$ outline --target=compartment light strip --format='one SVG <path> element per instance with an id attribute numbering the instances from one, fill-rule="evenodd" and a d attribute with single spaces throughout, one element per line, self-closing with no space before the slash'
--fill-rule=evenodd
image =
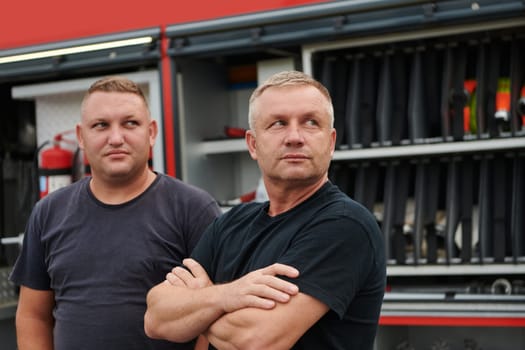
<path id="1" fill-rule="evenodd" d="M 78 46 L 66 48 L 49 50 L 30 53 L 0 57 L 0 64 L 11 63 L 30 60 L 52 57 L 80 53 L 102 50 L 135 45 L 148 44 L 152 42 L 153 38 L 150 36 L 136 38 L 92 44 Z"/>

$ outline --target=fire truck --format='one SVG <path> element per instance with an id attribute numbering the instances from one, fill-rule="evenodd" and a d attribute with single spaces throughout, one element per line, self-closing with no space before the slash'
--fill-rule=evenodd
<path id="1" fill-rule="evenodd" d="M 151 152 L 151 168 L 205 189 L 226 207 L 252 198 L 261 174 L 250 156 L 241 135 L 248 128 L 247 103 L 251 91 L 270 74 L 285 69 L 303 70 L 328 87 L 334 103 L 337 143 L 329 174 L 330 180 L 376 215 L 386 243 L 388 281 L 376 341 L 376 349 L 524 349 L 525 341 L 525 2 L 520 0 L 369 0 L 323 1 L 315 0 L 221 1 L 202 0 L 182 5 L 160 0 L 134 6 L 122 1 L 91 1 L 88 6 L 72 9 L 67 1 L 31 4 L 30 12 L 22 2 L 12 2 L 0 15 L 0 131 L 2 142 L 0 148 L 0 338 L 6 349 L 15 349 L 13 317 L 18 295 L 6 278 L 17 256 L 27 218 L 34 203 L 51 191 L 86 175 L 88 166 L 79 153 L 72 131 L 80 114 L 80 102 L 87 87 L 98 78 L 112 74 L 126 75 L 142 85 L 161 135 Z"/>

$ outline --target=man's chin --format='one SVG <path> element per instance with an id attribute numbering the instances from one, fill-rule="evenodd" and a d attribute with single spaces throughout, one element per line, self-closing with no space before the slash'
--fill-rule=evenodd
<path id="1" fill-rule="evenodd" d="M 108 169 L 106 172 L 106 176 L 109 178 L 117 180 L 118 179 L 125 179 L 130 177 L 131 176 L 131 172 L 129 168 L 127 167 L 113 167 L 115 168 Z"/>
<path id="2" fill-rule="evenodd" d="M 299 172 L 291 172 L 283 174 L 279 177 L 282 181 L 301 183 L 308 183 L 312 181 L 312 179 L 316 178 L 316 177 L 309 173 Z"/>

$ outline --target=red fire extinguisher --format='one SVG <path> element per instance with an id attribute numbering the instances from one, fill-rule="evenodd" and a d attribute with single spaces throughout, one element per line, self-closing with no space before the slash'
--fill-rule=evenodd
<path id="1" fill-rule="evenodd" d="M 60 188 L 68 185 L 72 183 L 73 175 L 73 160 L 74 156 L 73 152 L 60 146 L 60 142 L 68 142 L 63 137 L 63 133 L 58 133 L 54 138 L 52 147 L 42 151 L 40 155 L 39 180 L 40 194 L 40 198 L 44 197 L 48 194 Z"/>

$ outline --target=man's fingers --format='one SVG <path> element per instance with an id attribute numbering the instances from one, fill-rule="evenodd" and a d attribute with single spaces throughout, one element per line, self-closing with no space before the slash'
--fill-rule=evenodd
<path id="1" fill-rule="evenodd" d="M 184 266 L 191 271 L 192 277 L 191 284 L 187 284 L 192 288 L 200 288 L 213 285 L 213 284 L 208 275 L 205 269 L 196 261 L 192 259 L 188 258 L 183 260 Z"/>
<path id="2" fill-rule="evenodd" d="M 193 259 L 189 258 L 183 259 L 183 263 L 191 272 L 197 278 L 205 276 L 207 279 L 208 277 L 207 273 L 205 270 L 198 262 Z"/>
<path id="3" fill-rule="evenodd" d="M 285 288 L 281 287 L 278 289 L 269 285 L 261 285 L 257 286 L 257 290 L 252 293 L 262 298 L 272 300 L 281 303 L 285 303 L 289 301 L 292 295 L 297 294 L 298 290 L 297 286 L 292 285 Z M 293 289 L 293 293 L 289 291 Z"/>
<path id="4" fill-rule="evenodd" d="M 299 292 L 299 288 L 294 284 L 277 277 L 271 276 L 265 276 L 259 283 L 266 286 L 272 290 L 278 291 L 286 294 L 287 295 L 295 295 Z"/>
<path id="5" fill-rule="evenodd" d="M 284 292 L 290 295 L 294 295 L 298 293 L 298 287 L 294 284 L 283 279 L 276 277 L 277 276 L 285 276 L 291 278 L 295 278 L 299 276 L 299 271 L 295 268 L 291 266 L 283 264 L 276 263 L 259 270 L 262 278 L 259 283 L 266 285 L 276 290 Z"/>
<path id="6" fill-rule="evenodd" d="M 176 286 L 184 286 L 186 285 L 183 280 L 182 280 L 174 274 L 170 272 L 166 276 L 166 281 L 170 283 L 171 285 Z"/>
<path id="7" fill-rule="evenodd" d="M 276 301 L 272 300 L 273 299 L 268 299 L 255 296 L 247 296 L 246 301 L 247 307 L 252 307 L 262 309 L 267 309 L 267 310 L 271 309 L 276 306 Z"/>
<path id="8" fill-rule="evenodd" d="M 295 268 L 291 266 L 283 264 L 277 263 L 276 263 L 262 269 L 261 271 L 263 274 L 267 274 L 275 276 L 278 275 L 287 276 L 285 277 L 295 278 L 299 276 L 299 271 Z"/>
<path id="9" fill-rule="evenodd" d="M 194 277 L 190 271 L 189 271 L 185 268 L 181 266 L 177 266 L 172 269 L 171 273 L 186 282 Z"/>
<path id="10" fill-rule="evenodd" d="M 216 285 L 218 293 L 222 295 L 221 299 L 224 301 L 223 310 L 228 313 L 246 307 L 252 307 L 264 309 L 270 309 L 275 307 L 276 303 L 286 303 L 299 292 L 298 286 L 280 277 L 295 278 L 299 276 L 299 271 L 295 268 L 288 265 L 276 263 L 272 265 L 253 271 L 234 281 L 226 284 Z M 194 261 L 188 259 L 183 262 L 194 271 L 193 268 L 197 269 L 202 268 Z"/>

